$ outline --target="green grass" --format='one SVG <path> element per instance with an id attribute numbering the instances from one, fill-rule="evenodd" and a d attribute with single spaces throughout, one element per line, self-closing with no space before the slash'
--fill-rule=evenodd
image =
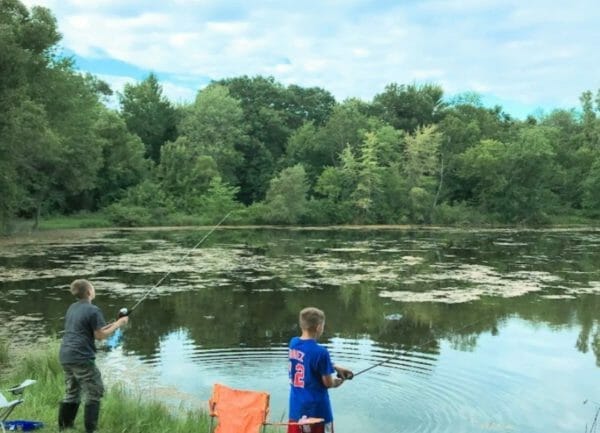
<path id="1" fill-rule="evenodd" d="M 67 216 L 49 216 L 41 219 L 39 229 L 44 230 L 68 229 L 87 228 L 101 228 L 112 227 L 113 225 L 107 216 L 102 213 L 81 213 Z"/>
<path id="2" fill-rule="evenodd" d="M 15 408 L 9 419 L 22 419 L 44 422 L 44 427 L 40 433 L 58 433 L 57 419 L 59 403 L 62 399 L 64 389 L 62 368 L 58 360 L 59 341 L 55 340 L 24 349 L 10 347 L 10 342 L 0 335 L 0 388 L 7 399 L 12 400 L 12 395 L 5 390 L 20 383 L 26 379 L 33 379 L 38 382 L 25 391 L 23 403 Z M 204 407 L 193 410 L 185 410 L 169 407 L 162 403 L 132 392 L 119 385 L 114 385 L 108 389 L 102 400 L 99 427 L 99 432 L 114 433 L 201 433 L 209 432 L 211 419 Z M 73 433 L 83 432 L 83 411 L 80 407 Z M 266 433 L 276 433 L 285 431 L 284 427 L 267 426 Z"/>
<path id="3" fill-rule="evenodd" d="M 554 216 L 550 217 L 550 222 L 551 226 L 584 227 L 595 227 L 600 226 L 600 218 L 594 218 L 580 214 L 570 214 L 566 215 Z"/>
<path id="4" fill-rule="evenodd" d="M 9 348 L 8 341 L 4 340 L 0 337 L 0 371 L 3 371 L 4 367 L 5 369 L 8 364 L 9 358 L 8 350 Z"/>
<path id="5" fill-rule="evenodd" d="M 7 342 L 0 339 L 0 389 L 4 390 L 21 382 L 26 379 L 34 379 L 38 382 L 25 391 L 25 401 L 15 409 L 9 418 L 42 421 L 45 425 L 43 432 L 51 433 L 58 432 L 57 423 L 58 405 L 63 396 L 63 376 L 62 369 L 58 361 L 58 341 L 53 341 L 47 344 L 39 344 L 34 348 L 11 350 Z M 205 410 L 188 411 L 173 409 L 159 402 L 147 399 L 140 395 L 136 395 L 119 386 L 111 386 L 102 401 L 99 430 L 104 432 L 127 433 L 174 433 L 207 432 L 210 420 Z M 83 412 L 81 408 L 76 421 L 76 431 L 83 432 Z M 4 396 L 11 399 L 7 392 L 3 391 Z"/>

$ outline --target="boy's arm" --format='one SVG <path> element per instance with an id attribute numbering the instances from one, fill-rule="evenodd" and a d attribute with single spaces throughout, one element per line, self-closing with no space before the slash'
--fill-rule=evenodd
<path id="1" fill-rule="evenodd" d="M 128 316 L 123 316 L 114 322 L 94 331 L 94 335 L 95 339 L 99 340 L 103 340 L 109 337 L 112 333 L 116 331 L 116 329 L 121 327 L 128 322 Z"/>

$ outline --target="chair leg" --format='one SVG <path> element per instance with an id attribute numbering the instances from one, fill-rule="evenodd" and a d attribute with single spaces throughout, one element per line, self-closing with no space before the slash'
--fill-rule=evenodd
<path id="1" fill-rule="evenodd" d="M 74 421 L 76 417 L 79 406 L 79 403 L 61 402 L 59 407 L 58 422 L 59 431 L 69 428 L 74 428 Z"/>

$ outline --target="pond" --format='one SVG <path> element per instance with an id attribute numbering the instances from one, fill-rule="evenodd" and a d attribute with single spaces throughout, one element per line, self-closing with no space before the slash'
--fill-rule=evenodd
<path id="1" fill-rule="evenodd" d="M 321 342 L 329 348 L 334 362 L 363 373 L 330 392 L 337 432 L 586 432 L 600 406 L 600 230 L 485 230 L 378 228 L 316 228 L 294 229 L 254 228 L 219 228 L 194 249 L 211 228 L 175 230 L 121 230 L 56 232 L 0 241 L 0 319 L 13 342 L 26 345 L 43 336 L 61 335 L 64 314 L 72 299 L 66 288 L 74 278 L 88 278 L 96 284 L 97 303 L 111 320 L 122 306 L 130 308 L 141 300 L 117 344 L 99 351 L 99 364 L 109 382 L 119 381 L 171 405 L 206 408 L 213 383 L 271 393 L 271 421 L 287 420 L 287 342 L 298 333 L 297 314 L 305 305 L 323 308 L 328 318 Z"/>

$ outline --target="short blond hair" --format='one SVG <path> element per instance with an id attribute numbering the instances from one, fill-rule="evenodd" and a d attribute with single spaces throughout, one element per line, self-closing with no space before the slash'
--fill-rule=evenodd
<path id="1" fill-rule="evenodd" d="M 78 279 L 73 281 L 70 285 L 70 291 L 72 295 L 79 299 L 84 299 L 92 288 L 92 284 L 88 280 L 84 279 Z"/>
<path id="2" fill-rule="evenodd" d="M 301 329 L 313 332 L 317 331 L 318 326 L 325 322 L 325 313 L 321 310 L 315 307 L 308 307 L 301 310 L 299 314 L 299 324 Z"/>

